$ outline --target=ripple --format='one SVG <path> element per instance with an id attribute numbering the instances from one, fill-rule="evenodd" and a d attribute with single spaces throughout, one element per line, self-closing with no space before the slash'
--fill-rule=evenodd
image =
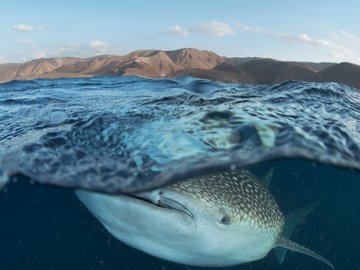
<path id="1" fill-rule="evenodd" d="M 333 83 L 312 83 L 292 81 L 273 86 L 260 86 L 229 84 L 186 77 L 174 79 L 149 79 L 134 77 L 99 77 L 95 78 L 23 81 L 10 82 L 0 85 L 0 110 L 3 114 L 0 118 L 0 169 L 3 175 L 23 174 L 37 182 L 70 187 L 79 187 L 108 192 L 132 192 L 161 185 L 206 172 L 234 168 L 285 157 L 298 157 L 354 169 L 360 169 L 360 91 L 346 86 Z"/>

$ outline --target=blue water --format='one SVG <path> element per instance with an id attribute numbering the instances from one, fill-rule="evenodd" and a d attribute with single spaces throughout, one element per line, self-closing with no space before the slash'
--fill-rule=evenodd
<path id="1" fill-rule="evenodd" d="M 270 188 L 283 211 L 287 213 L 311 201 L 324 199 L 324 203 L 299 226 L 292 239 L 316 251 L 333 262 L 337 269 L 360 269 L 360 246 L 360 180 L 360 90 L 333 83 L 288 82 L 273 86 L 261 86 L 226 84 L 187 77 L 175 79 L 148 79 L 133 77 L 106 77 L 102 78 L 14 81 L 0 85 L 0 182 L 4 187 L 0 196 L 0 210 L 2 214 L 0 221 L 0 269 L 195 269 L 154 258 L 132 249 L 113 239 L 76 199 L 71 189 L 58 187 L 81 187 L 107 192 L 134 192 L 181 180 L 187 177 L 214 171 L 246 167 L 261 177 L 269 168 L 275 168 Z M 303 255 L 289 253 L 283 265 L 278 265 L 271 252 L 266 259 L 231 269 L 329 269 L 325 266 Z"/>

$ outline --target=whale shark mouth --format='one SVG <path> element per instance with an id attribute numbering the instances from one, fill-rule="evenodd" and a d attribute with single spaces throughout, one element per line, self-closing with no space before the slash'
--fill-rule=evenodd
<path id="1" fill-rule="evenodd" d="M 150 197 L 147 193 L 140 193 L 142 194 L 129 195 L 125 195 L 128 197 L 141 202 L 149 204 L 156 207 L 172 210 L 178 211 L 187 215 L 191 217 L 192 218 L 194 218 L 194 216 L 190 210 L 182 204 L 172 199 L 164 197 L 163 196 L 158 199 L 155 200 Z"/>

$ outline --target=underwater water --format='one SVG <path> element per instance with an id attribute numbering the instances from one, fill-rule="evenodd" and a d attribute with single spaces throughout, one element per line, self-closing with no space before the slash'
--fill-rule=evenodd
<path id="1" fill-rule="evenodd" d="M 0 85 L 0 183 L 4 186 L 0 195 L 0 236 L 0 269 L 201 269 L 163 261 L 126 246 L 112 237 L 75 197 L 72 188 L 78 187 L 107 192 L 135 192 L 156 187 L 205 173 L 246 167 L 260 177 L 273 167 L 274 174 L 269 188 L 285 214 L 312 201 L 323 199 L 323 203 L 299 225 L 291 239 L 308 247 L 330 260 L 337 269 L 360 269 L 360 197 L 360 173 L 360 90 L 333 83 L 309 83 L 292 81 L 273 86 L 262 86 L 226 84 L 187 77 L 174 79 L 148 79 L 133 77 L 106 77 L 102 78 L 14 81 Z M 229 269 L 330 269 L 325 265 L 302 254 L 288 253 L 283 264 L 279 265 L 271 252 L 265 259 Z"/>

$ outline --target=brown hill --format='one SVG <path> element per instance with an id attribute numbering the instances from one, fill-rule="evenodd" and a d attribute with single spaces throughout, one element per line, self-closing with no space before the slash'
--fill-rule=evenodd
<path id="1" fill-rule="evenodd" d="M 273 84 L 291 80 L 305 80 L 317 73 L 312 68 L 305 64 L 298 62 L 286 62 L 269 59 L 259 59 L 246 61 L 239 65 L 231 64 L 241 62 L 237 58 L 235 62 L 228 61 L 219 65 L 212 69 L 208 70 L 201 69 L 181 70 L 174 75 L 189 75 L 206 79 L 222 81 L 223 82 L 251 83 L 262 84 Z"/>
<path id="2" fill-rule="evenodd" d="M 345 62 L 336 64 L 329 67 L 315 74 L 308 79 L 309 81 L 324 82 L 332 82 L 343 83 L 360 89 L 360 66 Z"/>
<path id="3" fill-rule="evenodd" d="M 201 69 L 209 69 L 213 68 L 221 63 L 225 62 L 225 59 L 212 52 L 208 51 L 201 51 L 193 49 L 181 49 L 179 50 L 171 51 L 167 51 L 166 54 L 170 57 L 174 64 L 178 66 L 178 68 L 183 69 L 190 69 L 194 68 Z"/>
<path id="4" fill-rule="evenodd" d="M 193 49 L 180 49 L 182 50 L 168 51 L 139 51 L 131 53 L 122 60 L 126 62 L 126 64 L 121 63 L 116 69 L 109 70 L 102 74 L 109 75 L 121 74 L 124 75 L 133 75 L 149 77 L 173 77 L 176 71 L 190 69 L 211 69 L 225 61 L 225 59 L 212 52 Z"/>
<path id="5" fill-rule="evenodd" d="M 18 67 L 21 65 L 19 64 L 0 64 L 0 82 L 11 80 L 15 75 Z"/>
<path id="6" fill-rule="evenodd" d="M 330 81 L 344 83 L 354 87 L 360 88 L 360 66 L 348 63 L 335 64 L 331 63 L 291 62 L 260 58 L 226 58 L 219 56 L 212 52 L 193 49 L 182 49 L 171 51 L 149 50 L 135 51 L 123 56 L 105 55 L 85 59 L 77 58 L 52 58 L 35 60 L 22 64 L 0 64 L 0 82 L 17 79 L 52 78 L 63 78 L 100 76 L 109 75 L 132 75 L 148 77 L 172 77 L 185 75 L 226 82 L 264 84 L 271 84 L 283 82 L 289 80 L 300 80 L 321 82 Z"/>
<path id="7" fill-rule="evenodd" d="M 336 63 L 330 62 L 322 62 L 318 63 L 308 62 L 300 62 L 306 65 L 313 70 L 318 72 L 323 70 L 335 64 Z"/>
<path id="8" fill-rule="evenodd" d="M 17 69 L 14 79 L 29 79 L 36 78 L 40 77 L 45 74 L 53 73 L 54 71 L 62 66 L 68 65 L 72 65 L 81 59 L 67 58 L 54 58 L 52 59 L 40 59 L 27 62 L 19 66 Z"/>
<path id="9" fill-rule="evenodd" d="M 265 58 L 255 57 L 231 57 L 226 58 L 226 60 L 227 62 L 232 64 L 236 66 L 239 65 L 243 64 L 247 62 L 258 60 L 261 60 Z"/>
<path id="10" fill-rule="evenodd" d="M 240 66 L 252 76 L 253 80 L 260 84 L 273 84 L 282 82 L 290 80 L 304 80 L 309 77 L 316 73 L 309 66 L 302 63 L 296 62 L 288 62 L 278 61 L 271 59 L 262 59 L 260 60 L 256 60 L 244 63 Z"/>
<path id="11" fill-rule="evenodd" d="M 85 59 L 75 58 L 59 58 L 41 59 L 35 60 L 19 65 L 15 68 L 16 72 L 8 67 L 3 65 L 3 70 L 1 73 L 1 81 L 17 79 L 51 78 L 66 77 L 80 77 L 106 75 L 133 75 L 149 77 L 161 77 L 172 76 L 176 71 L 186 69 L 212 69 L 226 60 L 212 52 L 193 49 L 180 49 L 182 50 L 170 51 L 149 50 L 143 51 L 136 51 L 124 56 L 104 56 Z"/>
<path id="12" fill-rule="evenodd" d="M 318 72 L 323 70 L 335 64 L 336 63 L 330 62 L 322 62 L 318 63 L 312 62 L 290 62 L 295 64 L 297 63 L 306 65 L 310 69 Z M 270 60 L 268 58 L 252 57 L 234 57 L 230 58 L 226 58 L 226 61 L 234 65 L 240 65 L 249 62 L 257 60 L 263 60 L 267 59 Z"/>
<path id="13" fill-rule="evenodd" d="M 174 77 L 179 76 L 187 75 L 200 78 L 219 81 L 229 83 L 257 83 L 255 79 L 240 65 L 237 66 L 227 62 L 218 65 L 212 69 L 207 70 L 203 69 L 194 69 L 180 70 L 174 74 Z"/>

